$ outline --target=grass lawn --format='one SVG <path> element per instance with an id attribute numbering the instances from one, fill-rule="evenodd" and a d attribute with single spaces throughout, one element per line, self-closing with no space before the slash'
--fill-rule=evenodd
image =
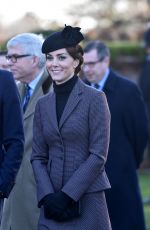
<path id="1" fill-rule="evenodd" d="M 147 197 L 150 197 L 150 171 L 140 171 L 139 174 L 139 181 L 141 189 L 142 197 L 143 199 Z M 144 204 L 144 208 L 145 218 L 146 222 L 147 230 L 150 230 L 150 203 L 148 204 Z"/>
<path id="2" fill-rule="evenodd" d="M 144 205 L 145 218 L 146 222 L 146 226 L 147 228 L 145 229 L 150 230 L 150 204 L 148 205 Z"/>

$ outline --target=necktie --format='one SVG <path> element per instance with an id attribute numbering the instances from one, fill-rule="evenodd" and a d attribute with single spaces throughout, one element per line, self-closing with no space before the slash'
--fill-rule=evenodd
<path id="1" fill-rule="evenodd" d="M 100 88 L 99 84 L 95 83 L 94 86 L 94 88 L 99 89 Z"/>
<path id="2" fill-rule="evenodd" d="M 25 94 L 24 99 L 23 110 L 25 113 L 25 111 L 30 99 L 30 86 L 27 84 L 26 83 L 25 90 Z"/>

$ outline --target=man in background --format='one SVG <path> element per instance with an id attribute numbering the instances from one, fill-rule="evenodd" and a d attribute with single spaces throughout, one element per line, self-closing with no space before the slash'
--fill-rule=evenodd
<path id="1" fill-rule="evenodd" d="M 31 165 L 30 160 L 32 149 L 32 129 L 35 106 L 39 97 L 45 94 L 49 91 L 51 84 L 51 79 L 45 69 L 45 55 L 42 54 L 41 50 L 43 39 L 37 35 L 32 33 L 24 33 L 16 36 L 9 40 L 7 44 L 7 48 L 8 52 L 6 57 L 11 71 L 16 81 L 18 81 L 18 87 L 21 97 L 23 110 L 24 114 L 23 117 L 24 121 L 25 143 L 25 148 L 22 163 L 17 177 L 15 185 L 7 202 L 5 202 L 4 211 L 2 222 L 2 226 L 1 230 L 22 230 L 37 230 L 37 226 L 39 217 L 39 210 L 37 206 L 37 196 L 36 185 Z"/>
<path id="2" fill-rule="evenodd" d="M 110 52 L 107 46 L 103 42 L 97 41 L 91 41 L 86 46 L 84 50 L 84 61 L 83 72 L 86 79 L 91 86 L 104 91 L 106 95 L 111 115 L 110 143 L 108 157 L 106 164 L 106 171 L 111 185 L 111 189 L 106 191 L 106 198 L 111 222 L 113 230 L 145 230 L 145 226 L 144 219 L 142 202 L 140 192 L 136 170 L 138 169 L 143 158 L 143 153 L 148 140 L 147 119 L 143 99 L 137 86 L 133 82 L 121 77 L 110 68 Z"/>
<path id="3" fill-rule="evenodd" d="M 15 179 L 21 163 L 23 152 L 24 144 L 24 140 L 23 125 L 21 108 L 20 103 L 20 99 L 18 91 L 12 75 L 10 72 L 4 70 L 0 70 L 0 223 L 1 221 L 3 205 L 4 198 L 8 197 L 15 183 Z"/>

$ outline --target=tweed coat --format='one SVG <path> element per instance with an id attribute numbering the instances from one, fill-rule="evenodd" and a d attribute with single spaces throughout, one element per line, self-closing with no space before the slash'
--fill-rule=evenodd
<path id="1" fill-rule="evenodd" d="M 143 158 L 143 154 L 148 138 L 148 127 L 144 104 L 142 96 L 137 86 L 132 82 L 119 76 L 111 70 L 107 80 L 103 89 L 106 95 L 111 115 L 110 143 L 107 162 L 106 163 L 106 171 L 111 185 L 111 189 L 106 191 L 106 198 L 111 221 L 113 230 L 145 230 L 144 223 L 143 210 L 137 175 L 136 169 L 138 168 Z"/>
<path id="2" fill-rule="evenodd" d="M 10 225 L 12 230 L 36 230 L 39 216 L 39 210 L 37 206 L 36 189 L 36 185 L 31 165 L 30 160 L 32 149 L 32 132 L 33 120 L 35 108 L 37 101 L 41 96 L 49 91 L 51 83 L 51 79 L 46 72 L 42 76 L 35 89 L 31 97 L 28 105 L 23 117 L 24 121 L 25 143 L 24 155 L 20 169 L 16 179 L 16 183 L 10 195 L 9 199 L 5 201 L 1 230 L 10 230 Z M 18 86 L 21 97 L 22 99 L 24 92 L 24 84 L 20 83 Z"/>
<path id="3" fill-rule="evenodd" d="M 43 208 L 41 208 L 41 213 L 38 230 L 50 229 L 57 230 L 71 229 L 104 230 L 111 229 L 108 216 L 104 193 L 103 191 L 110 187 L 104 168 L 107 156 L 109 140 L 110 115 L 106 98 L 104 93 L 91 88 L 78 79 L 70 95 L 58 125 L 56 113 L 56 98 L 54 92 L 47 95 L 39 100 L 36 107 L 33 130 L 33 150 L 31 160 L 37 184 L 37 188 L 38 202 L 46 195 L 61 190 L 67 194 L 76 201 L 81 200 L 81 217 L 76 220 L 65 222 L 60 224 L 51 220 L 45 219 L 43 213 Z"/>
<path id="4" fill-rule="evenodd" d="M 4 193 L 4 197 L 8 197 L 13 186 L 15 182 L 15 178 L 20 166 L 23 154 L 24 140 L 23 125 L 19 94 L 15 83 L 12 74 L 9 72 L 4 70 L 0 70 L 0 190 Z"/>

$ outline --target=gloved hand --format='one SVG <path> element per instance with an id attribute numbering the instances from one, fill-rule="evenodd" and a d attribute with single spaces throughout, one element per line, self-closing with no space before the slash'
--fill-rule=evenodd
<path id="1" fill-rule="evenodd" d="M 46 218 L 48 218 L 58 220 L 59 218 L 62 214 L 69 206 L 73 201 L 73 199 L 68 196 L 68 195 L 61 191 L 60 192 L 49 194 L 45 197 L 44 197 L 43 201 L 44 209 L 44 214 Z"/>
<path id="2" fill-rule="evenodd" d="M 73 201 L 72 204 L 68 205 L 70 206 L 58 216 L 57 219 L 54 219 L 59 222 L 68 221 L 74 218 L 76 218 L 80 216 L 80 204 L 79 200 L 78 202 Z"/>

